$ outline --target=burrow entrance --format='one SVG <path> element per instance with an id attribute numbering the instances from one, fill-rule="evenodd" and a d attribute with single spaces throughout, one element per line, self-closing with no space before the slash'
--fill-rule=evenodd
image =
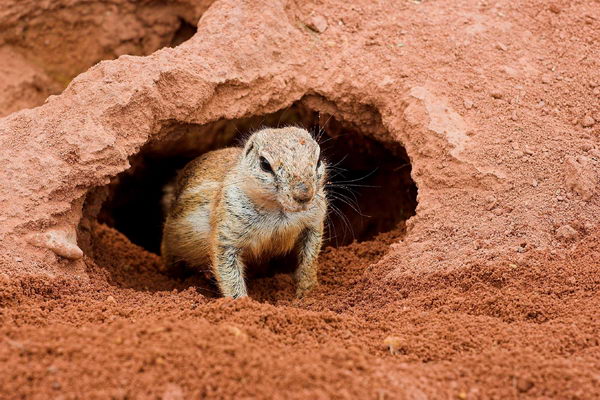
<path id="1" fill-rule="evenodd" d="M 248 133 L 263 127 L 274 127 L 292 125 L 302 126 L 320 137 L 322 151 L 328 163 L 334 167 L 331 172 L 332 185 L 329 189 L 330 206 L 326 245 L 337 246 L 373 238 L 377 234 L 395 229 L 415 213 L 417 202 L 417 188 L 410 175 L 411 169 L 410 161 L 403 146 L 392 138 L 384 131 L 378 112 L 371 110 L 368 127 L 357 126 L 333 115 L 317 111 L 332 105 L 322 99 L 311 102 L 304 98 L 286 109 L 271 114 L 235 120 L 224 120 L 205 125 L 193 125 L 174 122 L 165 126 L 159 134 L 130 159 L 131 168 L 117 176 L 104 191 L 105 200 L 97 213 L 97 220 L 121 232 L 133 243 L 159 255 L 163 221 L 162 204 L 163 188 L 187 163 L 205 152 L 228 146 L 241 146 Z M 326 107 L 315 107 L 317 103 Z"/>

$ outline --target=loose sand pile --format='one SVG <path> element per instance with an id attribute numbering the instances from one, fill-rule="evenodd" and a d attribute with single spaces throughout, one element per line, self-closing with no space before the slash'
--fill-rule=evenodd
<path id="1" fill-rule="evenodd" d="M 416 398 L 592 398 L 600 396 L 600 271 L 598 173 L 600 158 L 600 4 L 596 1 L 486 1 L 314 2 L 234 1 L 165 3 L 154 10 L 153 2 L 115 3 L 110 11 L 102 3 L 66 2 L 56 10 L 5 0 L 0 12 L 0 54 L 16 54 L 7 69 L 0 62 L 0 87 L 10 87 L 0 106 L 0 178 L 0 397 L 11 398 Z M 295 104 L 333 118 L 339 125 L 391 149 L 401 145 L 410 161 L 410 174 L 418 190 L 416 214 L 392 230 L 363 241 L 324 250 L 320 259 L 320 288 L 303 300 L 294 299 L 291 278 L 281 273 L 249 281 L 250 298 L 237 301 L 217 298 L 213 284 L 200 276 L 173 278 L 161 273 L 160 258 L 103 221 L 103 205 L 131 165 L 135 173 L 141 148 L 165 149 L 181 129 L 216 146 L 227 138 L 227 123 L 282 111 Z M 93 48 L 94 60 L 83 57 L 91 41 L 73 39 L 63 48 L 42 42 L 55 29 L 71 32 L 85 26 L 108 41 Z M 114 30 L 119 23 L 78 25 L 88 6 L 104 15 L 128 16 L 129 26 L 142 30 Z M 171 48 L 186 37 L 185 24 L 201 16 L 196 33 L 181 45 Z M 124 54 L 146 54 L 167 46 L 145 57 L 125 56 L 102 62 L 77 76 L 95 62 Z M 76 75 L 65 90 L 36 109 L 46 95 L 57 92 Z M 397 211 L 392 202 L 381 202 L 390 213 Z"/>

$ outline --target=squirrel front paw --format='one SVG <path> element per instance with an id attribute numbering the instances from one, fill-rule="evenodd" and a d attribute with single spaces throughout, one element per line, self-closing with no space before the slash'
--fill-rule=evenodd
<path id="1" fill-rule="evenodd" d="M 298 282 L 296 289 L 296 297 L 298 298 L 302 298 L 304 297 L 316 288 L 318 285 L 316 280 L 308 282 Z"/>

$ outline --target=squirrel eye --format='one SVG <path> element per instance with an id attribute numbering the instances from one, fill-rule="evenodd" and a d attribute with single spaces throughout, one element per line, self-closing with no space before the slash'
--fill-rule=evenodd
<path id="1" fill-rule="evenodd" d="M 317 170 L 320 169 L 321 165 L 322 165 L 322 161 L 320 157 L 319 158 L 317 162 L 316 168 Z"/>
<path id="2" fill-rule="evenodd" d="M 265 172 L 272 173 L 273 173 L 273 170 L 270 164 L 267 160 L 266 158 L 261 156 L 259 160 L 261 169 Z"/>

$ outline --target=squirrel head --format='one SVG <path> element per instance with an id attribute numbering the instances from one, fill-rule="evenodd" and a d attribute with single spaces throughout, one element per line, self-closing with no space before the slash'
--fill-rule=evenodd
<path id="1" fill-rule="evenodd" d="M 285 212 L 297 212 L 304 211 L 315 205 L 315 199 L 324 195 L 323 190 L 326 177 L 326 164 L 321 158 L 320 146 L 307 130 L 296 127 L 287 127 L 275 129 L 263 129 L 252 134 L 245 144 L 240 162 L 245 176 L 241 185 L 247 194 L 257 205 L 267 208 L 279 209 Z"/>

